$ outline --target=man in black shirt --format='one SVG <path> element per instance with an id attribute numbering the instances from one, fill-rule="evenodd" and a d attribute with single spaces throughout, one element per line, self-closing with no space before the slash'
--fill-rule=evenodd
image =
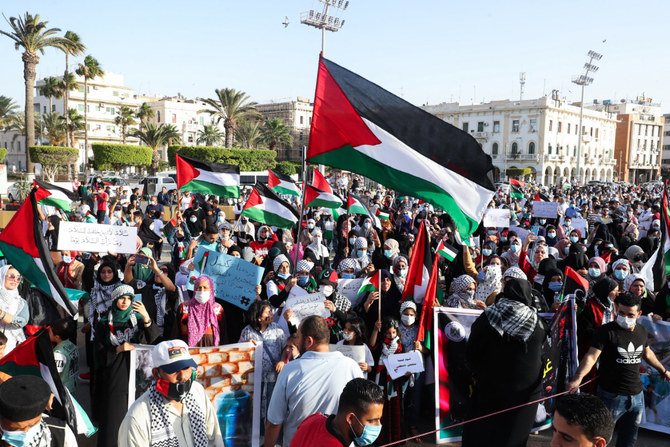
<path id="1" fill-rule="evenodd" d="M 665 380 L 670 380 L 670 373 L 659 361 L 647 343 L 647 332 L 641 325 L 635 324 L 642 313 L 640 298 L 628 292 L 618 296 L 616 303 L 617 313 L 616 320 L 602 326 L 596 331 L 591 347 L 582 360 L 576 374 L 568 384 L 568 389 L 573 392 L 577 391 L 581 382 L 600 358 L 599 368 L 598 395 L 609 409 L 616 424 L 615 431 L 617 435 L 616 447 L 634 446 L 644 407 L 642 384 L 640 378 L 640 364 L 643 359 L 658 371 Z"/>

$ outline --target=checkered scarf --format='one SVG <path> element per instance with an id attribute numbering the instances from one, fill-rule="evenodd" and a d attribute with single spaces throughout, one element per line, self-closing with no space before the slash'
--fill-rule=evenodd
<path id="1" fill-rule="evenodd" d="M 26 444 L 26 447 L 39 447 L 43 445 L 50 446 L 51 444 L 51 431 L 47 428 L 46 424 L 43 419 L 39 424 L 40 426 L 39 432 Z M 42 442 L 44 439 L 44 443 Z"/>
<path id="2" fill-rule="evenodd" d="M 149 390 L 150 394 L 151 443 L 150 446 L 163 447 L 179 447 L 179 443 L 168 417 L 167 410 L 167 406 L 171 404 L 157 392 L 155 382 L 154 382 Z M 193 438 L 193 445 L 196 447 L 207 447 L 209 442 L 206 429 L 205 417 L 203 411 L 190 391 L 182 401 L 188 412 L 189 421 Z"/>
<path id="3" fill-rule="evenodd" d="M 507 299 L 503 297 L 498 300 L 496 304 L 485 309 L 484 314 L 487 318 L 490 324 L 501 336 L 505 333 L 514 338 L 520 341 L 525 342 L 529 339 L 535 329 L 538 321 L 538 317 L 535 311 L 531 308 L 520 302 Z"/>

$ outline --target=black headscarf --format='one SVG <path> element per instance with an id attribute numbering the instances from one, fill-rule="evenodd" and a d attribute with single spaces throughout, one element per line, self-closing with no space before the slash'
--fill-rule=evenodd
<path id="1" fill-rule="evenodd" d="M 571 244 L 570 247 L 569 254 L 563 260 L 559 261 L 558 266 L 559 270 L 565 270 L 566 267 L 570 267 L 575 270 L 579 270 L 581 269 L 588 268 L 588 258 L 585 247 L 578 243 L 576 244 Z"/>
<path id="2" fill-rule="evenodd" d="M 120 281 L 118 273 L 119 268 L 117 263 L 114 260 L 107 258 L 100 264 L 97 270 L 96 275 L 96 279 L 99 284 L 104 286 L 108 285 L 113 284 Z M 101 279 L 101 271 L 104 267 L 110 267 L 113 272 L 113 277 L 110 281 L 106 282 Z"/>
<path id="3" fill-rule="evenodd" d="M 607 276 L 595 283 L 592 288 L 593 295 L 602 303 L 607 307 L 609 305 L 608 300 L 608 296 L 617 286 L 618 288 L 618 283 L 613 279 Z"/>
<path id="4" fill-rule="evenodd" d="M 519 302 L 527 306 L 531 306 L 533 300 L 532 299 L 531 285 L 528 281 L 518 278 L 509 278 L 506 283 L 503 292 L 504 297 L 510 300 Z"/>

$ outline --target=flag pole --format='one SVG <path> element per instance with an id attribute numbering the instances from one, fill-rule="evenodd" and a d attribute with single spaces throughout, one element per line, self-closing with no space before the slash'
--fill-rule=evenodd
<path id="1" fill-rule="evenodd" d="M 299 244 L 301 244 L 301 240 L 302 225 L 304 217 L 305 199 L 305 194 L 307 182 L 307 171 L 306 150 L 306 146 L 303 146 L 302 161 L 302 172 L 303 176 L 302 193 L 300 212 L 300 217 L 298 221 L 298 227 L 296 233 L 295 250 L 294 261 L 293 265 L 295 266 L 297 264 L 299 255 Z"/>
<path id="2" fill-rule="evenodd" d="M 379 281 L 379 292 L 378 290 L 379 295 L 378 300 L 378 321 L 381 321 L 382 316 L 381 315 L 381 298 L 382 294 L 381 287 L 381 269 L 378 269 Z"/>

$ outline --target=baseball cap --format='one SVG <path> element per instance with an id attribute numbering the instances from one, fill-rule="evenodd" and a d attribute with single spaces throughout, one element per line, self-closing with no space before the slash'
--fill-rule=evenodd
<path id="1" fill-rule="evenodd" d="M 160 367 L 165 373 L 172 374 L 188 367 L 197 367 L 197 365 L 190 355 L 188 346 L 183 340 L 168 340 L 160 343 L 153 348 L 152 355 L 153 367 Z"/>

